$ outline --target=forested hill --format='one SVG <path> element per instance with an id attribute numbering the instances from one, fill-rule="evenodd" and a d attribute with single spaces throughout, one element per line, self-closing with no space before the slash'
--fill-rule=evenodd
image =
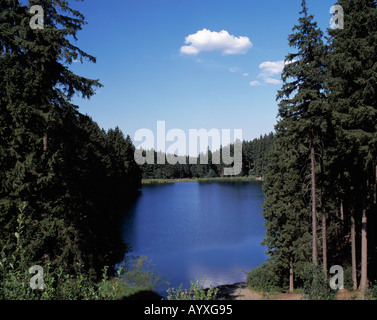
<path id="1" fill-rule="evenodd" d="M 165 164 L 157 164 L 158 152 L 154 151 L 154 164 L 146 164 L 141 165 L 142 175 L 143 179 L 171 179 L 194 178 L 210 178 L 221 177 L 223 176 L 224 168 L 227 167 L 221 160 L 221 164 L 214 164 L 212 160 L 218 151 L 221 155 L 223 150 L 217 150 L 212 153 L 209 149 L 204 157 L 208 159 L 208 164 L 200 164 L 200 155 L 195 159 L 185 158 L 182 164 L 178 163 L 173 165 L 165 161 Z M 265 169 L 268 163 L 268 154 L 272 147 L 274 138 L 274 134 L 270 133 L 250 141 L 243 141 L 242 146 L 242 173 L 238 176 L 248 176 L 263 177 Z M 194 161 L 197 164 L 189 164 Z M 230 146 L 232 153 L 233 145 Z M 162 156 L 166 158 L 166 154 Z"/>

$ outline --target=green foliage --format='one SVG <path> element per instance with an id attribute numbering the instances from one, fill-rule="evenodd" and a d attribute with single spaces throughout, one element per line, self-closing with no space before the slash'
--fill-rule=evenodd
<path id="1" fill-rule="evenodd" d="M 274 265 L 270 262 L 266 262 L 259 266 L 248 272 L 247 277 L 247 284 L 249 288 L 258 292 L 267 293 L 271 293 L 279 291 L 279 287 L 278 286 L 279 282 L 279 278 L 276 272 Z"/>
<path id="2" fill-rule="evenodd" d="M 248 182 L 256 181 L 258 180 L 254 177 L 226 177 L 222 178 L 194 178 L 172 179 L 148 179 L 142 180 L 142 185 L 164 184 L 178 183 L 193 182 L 205 183 L 210 182 L 223 183 L 227 183 Z"/>
<path id="3" fill-rule="evenodd" d="M 148 290 L 152 290 L 156 284 L 148 281 L 148 279 L 151 279 L 151 275 L 140 266 L 142 265 L 137 265 L 126 271 L 121 267 L 119 267 L 116 277 L 109 278 L 107 273 L 108 271 L 108 267 L 103 268 L 102 281 L 98 285 L 100 295 L 102 299 L 109 300 L 120 300 L 133 295 L 140 291 Z M 131 281 L 129 280 L 136 275 L 138 277 Z M 145 276 L 142 272 L 146 272 Z M 142 281 L 139 280 L 142 278 Z"/>
<path id="4" fill-rule="evenodd" d="M 376 207 L 377 133 L 377 101 L 376 97 L 377 87 L 377 49 L 375 43 L 377 35 L 376 13 L 377 5 L 376 1 L 362 0 L 340 0 L 339 4 L 343 8 L 345 16 L 344 28 L 339 30 L 329 30 L 330 37 L 328 63 L 328 81 L 330 90 L 329 103 L 333 111 L 333 122 L 336 145 L 334 155 L 334 175 L 342 178 L 337 180 L 341 189 L 340 196 L 346 205 L 348 220 L 352 214 L 356 221 L 357 237 L 364 231 L 366 240 L 366 233 L 375 231 L 376 225 L 375 215 Z M 362 252 L 361 281 L 361 286 L 367 287 L 367 275 L 373 279 L 377 279 L 376 264 L 376 239 L 371 237 L 366 241 L 362 241 L 356 251 Z M 362 213 L 368 218 L 367 226 L 363 226 Z M 365 266 L 369 264 L 368 269 L 363 267 L 365 261 Z"/>
<path id="5" fill-rule="evenodd" d="M 322 274 L 310 279 L 312 272 L 303 266 L 312 259 L 313 247 L 318 247 L 318 262 L 324 262 L 327 256 L 327 269 L 332 265 L 351 265 L 351 242 L 349 237 L 353 218 L 356 222 L 355 252 L 361 252 L 363 259 L 357 256 L 354 268 L 368 260 L 368 271 L 360 278 L 376 279 L 376 237 L 366 237 L 367 232 L 373 232 L 377 221 L 374 217 L 376 209 L 377 131 L 376 69 L 377 61 L 375 41 L 377 33 L 376 15 L 377 5 L 375 1 L 357 0 L 342 0 L 338 3 L 343 7 L 346 19 L 344 29 L 329 30 L 328 44 L 323 43 L 323 34 L 308 11 L 305 0 L 303 0 L 299 20 L 288 39 L 289 45 L 294 51 L 286 56 L 286 63 L 282 75 L 283 85 L 277 96 L 279 102 L 278 121 L 272 151 L 269 155 L 263 187 L 266 196 L 263 213 L 266 220 L 266 235 L 263 242 L 275 267 L 279 285 L 286 286 L 291 265 L 295 274 L 294 281 L 295 286 L 305 284 L 309 296 L 316 298 L 327 298 L 331 296 L 325 283 L 321 283 Z M 346 271 L 346 286 L 353 288 L 351 273 L 349 267 Z M 322 231 L 321 236 L 312 244 L 315 235 Z M 359 241 L 362 234 L 364 241 Z"/>
<path id="6" fill-rule="evenodd" d="M 327 132 L 327 122 L 329 118 L 328 107 L 326 103 L 325 55 L 326 51 L 323 43 L 322 34 L 312 16 L 308 14 L 306 2 L 302 0 L 302 10 L 300 14 L 298 25 L 294 25 L 293 32 L 288 39 L 293 52 L 286 56 L 284 69 L 282 75 L 283 84 L 277 95 L 279 103 L 278 120 L 273 148 L 269 155 L 269 161 L 266 171 L 264 189 L 266 197 L 263 213 L 265 219 L 266 233 L 263 243 L 268 248 L 268 252 L 279 275 L 279 284 L 286 286 L 291 266 L 295 272 L 300 263 L 308 261 L 312 253 L 310 243 L 313 236 L 317 231 L 312 229 L 312 222 L 311 213 L 316 199 L 315 212 L 320 208 L 326 210 L 323 199 L 319 191 L 324 185 L 316 177 L 321 169 L 325 168 L 327 163 L 323 161 L 325 156 L 324 149 L 320 149 L 324 142 L 323 138 Z M 317 190 L 313 182 L 313 177 L 317 185 Z M 315 165 L 315 161 L 322 165 Z"/>
<path id="7" fill-rule="evenodd" d="M 142 290 L 151 291 L 155 290 L 158 286 L 166 282 L 161 275 L 159 275 L 155 270 L 154 272 L 152 264 L 147 257 L 142 256 L 127 261 L 127 266 L 123 275 L 122 274 L 122 278 L 128 285 L 142 289 Z"/>
<path id="8" fill-rule="evenodd" d="M 329 282 L 324 271 L 322 266 L 311 264 L 307 264 L 304 269 L 300 275 L 303 281 L 303 287 L 304 299 L 311 300 L 335 300 L 337 292 L 331 289 L 329 285 Z"/>
<path id="9" fill-rule="evenodd" d="M 124 273 L 122 268 L 119 269 L 116 277 L 109 277 L 108 274 L 109 267 L 105 266 L 102 271 L 102 280 L 98 283 L 92 280 L 83 269 L 82 265 L 78 264 L 75 272 L 70 274 L 66 272 L 62 266 L 57 267 L 46 261 L 35 263 L 43 267 L 43 289 L 31 289 L 30 284 L 30 280 L 33 275 L 29 273 L 29 267 L 28 262 L 24 258 L 24 249 L 26 241 L 24 237 L 24 217 L 21 208 L 18 218 L 18 227 L 14 235 L 17 239 L 17 245 L 14 251 L 10 251 L 4 246 L 0 253 L 0 278 L 1 282 L 0 291 L 0 300 L 119 300 L 143 290 L 155 288 L 156 282 L 156 276 L 146 271 L 143 267 L 146 259 L 139 259 L 134 266 Z M 131 280 L 133 284 L 128 284 Z"/>
<path id="10" fill-rule="evenodd" d="M 205 278 L 202 284 L 200 284 L 198 279 L 196 278 L 195 282 L 191 281 L 191 286 L 189 290 L 182 288 L 182 284 L 178 289 L 170 288 L 167 291 L 167 300 L 199 300 L 201 301 L 216 300 L 218 292 L 218 288 L 215 288 L 211 285 L 209 289 L 205 289 L 204 286 Z"/>
<path id="11" fill-rule="evenodd" d="M 352 270 L 352 267 L 350 265 L 346 265 L 344 268 L 344 286 L 346 290 L 352 291 L 353 289 Z"/>
<path id="12" fill-rule="evenodd" d="M 79 113 L 72 100 L 75 93 L 89 99 L 101 85 L 98 80 L 88 79 L 75 74 L 69 68 L 73 60 L 97 61 L 94 57 L 82 51 L 71 42 L 86 23 L 84 16 L 79 12 L 70 8 L 68 2 L 47 0 L 23 2 L 16 0 L 5 0 L 0 3 L 1 22 L 0 40 L 0 161 L 2 169 L 0 173 L 0 228 L 2 232 L 0 248 L 6 247 L 11 252 L 18 247 L 13 232 L 17 225 L 17 213 L 20 203 L 28 203 L 24 213 L 24 237 L 23 258 L 30 266 L 35 261 L 48 260 L 54 269 L 61 266 L 69 274 L 76 272 L 77 264 L 83 264 L 83 269 L 91 277 L 99 279 L 101 270 L 104 265 L 112 266 L 122 260 L 126 249 L 119 233 L 115 232 L 120 224 L 122 208 L 135 198 L 141 185 L 141 172 L 133 158 L 134 149 L 130 137 L 124 137 L 119 128 L 105 132 L 89 117 Z M 43 30 L 32 30 L 28 23 L 30 19 L 29 4 L 37 4 L 43 6 L 45 17 Z"/>
<path id="13" fill-rule="evenodd" d="M 377 300 L 377 285 L 376 283 L 369 288 L 368 289 L 367 299 L 370 300 Z"/>
<path id="14" fill-rule="evenodd" d="M 87 275 L 80 270 L 80 266 L 78 266 L 77 271 L 74 275 L 65 273 L 61 266 L 56 268 L 52 267 L 49 262 L 39 263 L 43 268 L 44 273 L 43 278 L 44 282 L 43 289 L 31 289 L 30 284 L 30 280 L 32 276 L 29 272 L 29 267 L 31 267 L 24 258 L 24 251 L 26 240 L 24 237 L 24 218 L 23 211 L 26 205 L 23 205 L 20 209 L 20 213 L 17 218 L 18 224 L 17 230 L 14 234 L 17 240 L 16 248 L 13 251 L 3 247 L 0 254 L 0 277 L 1 281 L 0 292 L 0 300 L 88 300 L 99 299 L 103 297 L 109 298 L 109 296 L 103 294 Z"/>
<path id="15" fill-rule="evenodd" d="M 142 176 L 143 180 L 159 180 L 182 179 L 213 179 L 223 177 L 224 168 L 227 167 L 222 161 L 221 157 L 224 147 L 212 153 L 209 149 L 204 156 L 208 158 L 208 165 L 200 164 L 200 155 L 194 159 L 185 156 L 185 164 L 178 163 L 174 165 L 167 163 L 160 165 L 156 164 L 152 165 L 145 164 L 141 166 Z M 251 141 L 243 141 L 242 146 L 242 172 L 238 177 L 259 176 L 263 177 L 268 161 L 268 154 L 271 149 L 274 138 L 273 132 L 268 135 L 265 135 Z M 220 151 L 221 164 L 213 164 L 212 160 Z M 154 151 L 155 164 L 159 153 Z M 225 148 L 230 148 L 232 152 L 234 146 L 233 144 Z M 197 164 L 188 164 L 193 161 Z"/>

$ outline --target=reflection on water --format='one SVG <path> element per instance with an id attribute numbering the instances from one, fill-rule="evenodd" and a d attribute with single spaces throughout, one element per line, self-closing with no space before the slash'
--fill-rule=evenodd
<path id="1" fill-rule="evenodd" d="M 123 229 L 125 241 L 131 249 L 130 255 L 145 256 L 155 265 L 155 270 L 170 280 L 171 286 L 176 288 L 182 283 L 184 288 L 190 288 L 190 281 L 198 278 L 201 283 L 206 277 L 206 284 L 220 285 L 245 281 L 246 276 L 245 272 L 259 265 L 266 260 L 265 249 L 260 244 L 264 236 L 265 230 L 261 204 L 265 201 L 260 182 L 256 182 L 250 183 L 180 183 L 165 185 L 158 185 L 144 186 L 140 197 L 131 209 L 125 221 Z M 165 291 L 166 287 L 160 287 L 159 292 Z"/>

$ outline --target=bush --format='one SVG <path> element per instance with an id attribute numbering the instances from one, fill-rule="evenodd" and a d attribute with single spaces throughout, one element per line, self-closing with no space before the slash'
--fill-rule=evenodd
<path id="1" fill-rule="evenodd" d="M 31 278 L 35 275 L 29 273 L 29 269 L 24 266 L 17 261 L 18 256 L 14 253 L 7 255 L 3 249 L 1 253 L 0 274 L 1 279 L 0 296 L 0 300 L 97 300 L 111 297 L 103 295 L 96 284 L 91 281 L 87 275 L 79 271 L 74 274 L 65 274 L 62 267 L 52 269 L 51 264 L 39 264 L 43 266 L 43 288 L 33 290 L 30 285 Z"/>
<path id="2" fill-rule="evenodd" d="M 344 286 L 347 290 L 352 291 L 353 291 L 353 286 L 352 271 L 352 267 L 350 265 L 346 265 L 346 267 L 344 267 Z"/>
<path id="3" fill-rule="evenodd" d="M 32 289 L 30 285 L 31 278 L 37 274 L 29 274 L 30 262 L 26 261 L 24 253 L 26 244 L 26 240 L 24 237 L 24 218 L 23 211 L 26 205 L 22 205 L 19 210 L 20 212 L 17 219 L 18 224 L 15 234 L 14 232 L 15 239 L 9 239 L 6 246 L 2 247 L 0 253 L 0 279 L 1 283 L 0 290 L 0 300 L 88 300 L 111 299 L 116 298 L 117 289 L 123 285 L 117 280 L 113 280 L 110 289 L 107 277 L 107 268 L 105 268 L 104 277 L 100 285 L 94 283 L 90 277 L 82 271 L 84 266 L 78 263 L 74 269 L 76 270 L 74 274 L 67 274 L 64 270 L 62 266 L 52 266 L 51 262 L 41 261 L 32 264 L 42 266 L 43 270 L 43 288 L 39 289 Z M 15 242 L 15 250 L 11 244 L 13 242 Z"/>
<path id="4" fill-rule="evenodd" d="M 22 255 L 22 250 L 8 255 L 4 249 L 1 251 L 0 268 L 0 277 L 1 281 L 0 292 L 0 300 L 118 300 L 144 290 L 144 286 L 142 287 L 131 285 L 125 282 L 122 273 L 122 269 L 118 270 L 118 276 L 109 278 L 107 274 L 108 267 L 103 268 L 103 279 L 98 283 L 93 282 L 88 275 L 78 269 L 75 274 L 67 274 L 62 267 L 52 268 L 50 264 L 39 264 L 43 266 L 43 278 L 44 282 L 42 290 L 38 289 L 33 290 L 30 286 L 30 279 L 34 276 L 28 272 L 30 271 L 18 262 L 23 260 L 18 258 Z M 146 274 L 143 279 L 150 278 Z"/>
<path id="5" fill-rule="evenodd" d="M 21 206 L 17 220 L 18 224 L 16 232 L 14 234 L 16 242 L 14 251 L 5 246 L 1 248 L 0 257 L 0 277 L 1 281 L 0 294 L 0 300 L 80 300 L 99 299 L 104 297 L 97 286 L 81 271 L 83 266 L 77 265 L 75 274 L 66 274 L 61 266 L 53 269 L 50 263 L 41 261 L 34 264 L 43 266 L 43 289 L 37 289 L 33 290 L 30 285 L 30 280 L 35 274 L 29 274 L 30 263 L 25 261 L 24 254 L 24 249 L 26 240 L 23 238 L 24 220 L 23 210 L 26 206 Z M 8 243 L 12 242 L 11 238 Z"/>
<path id="6" fill-rule="evenodd" d="M 197 300 L 201 301 L 216 300 L 217 298 L 218 288 L 215 288 L 211 285 L 209 289 L 204 289 L 204 280 L 201 286 L 197 278 L 195 282 L 191 282 L 191 286 L 190 290 L 183 290 L 181 285 L 177 290 L 173 288 L 169 288 L 167 291 L 167 300 Z"/>
<path id="7" fill-rule="evenodd" d="M 18 225 L 13 239 L 9 239 L 6 246 L 2 247 L 0 253 L 0 300 L 109 300 L 122 299 L 143 290 L 153 290 L 161 280 L 159 276 L 147 268 L 147 258 L 143 257 L 130 261 L 126 272 L 120 266 L 117 276 L 108 277 L 108 266 L 103 268 L 102 280 L 98 283 L 94 282 L 92 278 L 82 270 L 85 270 L 83 263 L 76 263 L 73 273 L 67 273 L 62 266 L 58 266 L 46 261 L 33 262 L 32 264 L 42 266 L 43 270 L 43 289 L 37 289 L 33 290 L 30 285 L 30 280 L 36 274 L 30 274 L 29 270 L 31 262 L 25 260 L 25 249 L 27 241 L 24 237 L 24 222 L 25 218 L 23 212 L 27 204 L 23 204 L 19 210 L 20 212 L 17 219 Z"/>
<path id="8" fill-rule="evenodd" d="M 377 284 L 376 282 L 368 288 L 367 297 L 366 295 L 367 300 L 377 300 Z"/>
<path id="9" fill-rule="evenodd" d="M 273 264 L 269 262 L 263 264 L 255 268 L 248 273 L 247 278 L 247 283 L 248 287 L 258 292 L 275 292 L 279 290 L 278 287 L 279 279 L 274 270 Z"/>
<path id="10" fill-rule="evenodd" d="M 156 289 L 160 285 L 166 283 L 162 276 L 153 270 L 151 262 L 144 256 L 133 258 L 127 261 L 127 264 L 125 272 L 122 276 L 122 278 L 128 285 L 141 288 L 143 290 L 151 291 Z"/>
<path id="11" fill-rule="evenodd" d="M 318 265 L 311 264 L 307 264 L 302 272 L 301 277 L 303 281 L 304 286 L 303 291 L 304 295 L 304 299 L 309 300 L 334 300 L 336 296 L 337 292 L 331 289 L 329 283 L 322 266 Z"/>

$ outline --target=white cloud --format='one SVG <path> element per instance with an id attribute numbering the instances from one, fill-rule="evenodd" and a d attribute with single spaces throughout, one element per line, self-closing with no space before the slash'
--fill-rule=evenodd
<path id="1" fill-rule="evenodd" d="M 281 84 L 281 81 L 277 79 L 267 77 L 263 79 L 265 80 L 264 81 L 268 84 L 277 85 Z"/>
<path id="2" fill-rule="evenodd" d="M 280 76 L 285 66 L 286 65 L 295 61 L 296 60 L 292 61 L 286 62 L 283 60 L 279 60 L 281 61 L 276 61 L 274 62 L 268 61 L 261 63 L 259 67 L 262 71 L 261 72 L 258 76 L 258 78 L 262 78 L 267 84 L 277 85 L 282 84 L 280 80 L 272 77 L 279 75 Z"/>
<path id="3" fill-rule="evenodd" d="M 199 31 L 198 30 L 195 34 L 191 34 L 185 38 L 185 43 L 189 44 L 180 48 L 181 53 L 191 55 L 196 55 L 203 51 L 221 51 L 225 55 L 244 54 L 252 47 L 252 43 L 250 42 L 249 38 L 244 36 L 236 37 L 234 35 L 230 35 L 227 31 L 223 30 L 219 32 L 204 29 Z"/>
<path id="4" fill-rule="evenodd" d="M 200 51 L 196 48 L 192 46 L 184 46 L 182 47 L 181 47 L 180 51 L 182 52 L 180 53 L 191 55 L 197 55 L 199 52 Z"/>
<path id="5" fill-rule="evenodd" d="M 270 76 L 278 75 L 279 73 L 280 75 L 283 70 L 285 65 L 285 62 L 283 61 L 278 61 L 274 62 L 268 61 L 260 64 L 259 68 L 262 70 L 262 74 L 266 74 Z"/>
<path id="6" fill-rule="evenodd" d="M 248 77 L 249 75 L 249 74 L 245 72 L 244 74 L 243 72 L 243 77 Z"/>
<path id="7" fill-rule="evenodd" d="M 262 84 L 258 81 L 252 81 L 250 82 L 250 86 L 253 86 L 251 87 L 255 86 L 259 86 Z"/>

